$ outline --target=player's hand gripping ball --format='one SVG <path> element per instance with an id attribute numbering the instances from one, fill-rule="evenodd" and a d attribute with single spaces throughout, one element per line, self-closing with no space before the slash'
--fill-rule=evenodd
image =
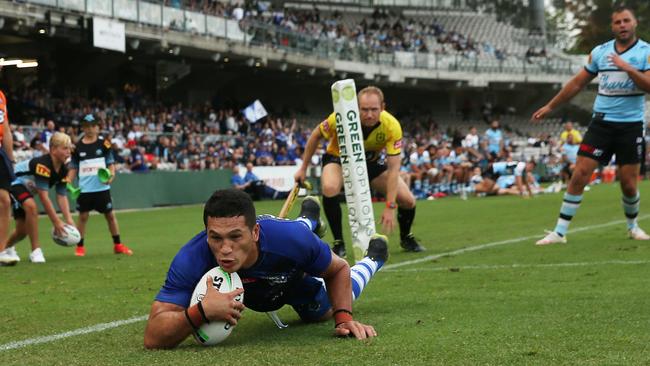
<path id="1" fill-rule="evenodd" d="M 194 305 L 203 299 L 207 290 L 206 281 L 208 276 L 213 277 L 212 284 L 216 290 L 222 293 L 227 293 L 243 287 L 242 281 L 237 273 L 229 273 L 224 271 L 219 267 L 215 267 L 203 275 L 193 292 L 191 299 L 190 306 Z M 231 333 L 235 326 L 225 321 L 212 321 L 209 323 L 203 324 L 194 335 L 195 340 L 199 343 L 205 346 L 209 346 L 217 344 L 225 340 Z M 243 292 L 234 300 L 243 302 Z"/>
<path id="2" fill-rule="evenodd" d="M 68 224 L 64 224 L 64 228 L 66 236 L 59 236 L 55 234 L 54 227 L 51 232 L 53 241 L 57 244 L 63 246 L 74 246 L 78 244 L 81 240 L 81 236 L 79 232 L 75 226 Z"/>

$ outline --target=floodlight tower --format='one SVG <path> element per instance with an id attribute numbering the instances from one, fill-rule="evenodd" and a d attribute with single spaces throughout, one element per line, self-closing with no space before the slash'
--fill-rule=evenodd
<path id="1" fill-rule="evenodd" d="M 545 15 L 544 0 L 530 0 L 529 4 L 530 12 L 530 30 L 542 35 L 546 35 L 546 26 Z"/>

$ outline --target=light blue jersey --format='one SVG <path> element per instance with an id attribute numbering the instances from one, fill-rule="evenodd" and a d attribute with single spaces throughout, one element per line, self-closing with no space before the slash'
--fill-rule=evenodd
<path id="1" fill-rule="evenodd" d="M 571 144 L 565 143 L 562 148 L 563 152 L 563 154 L 570 163 L 575 164 L 577 160 L 577 156 L 579 149 L 580 145 L 576 144 Z"/>
<path id="2" fill-rule="evenodd" d="M 485 133 L 485 137 L 488 143 L 488 153 L 499 153 L 501 147 L 500 144 L 503 139 L 503 134 L 501 129 L 495 129 L 489 128 Z"/>
<path id="3" fill-rule="evenodd" d="M 494 174 L 500 176 L 506 176 L 510 175 L 515 176 L 522 176 L 522 177 L 526 175 L 526 162 L 518 162 L 514 161 L 512 162 L 497 162 L 492 164 L 492 169 Z"/>
<path id="4" fill-rule="evenodd" d="M 615 48 L 615 41 L 612 40 L 594 48 L 590 54 L 588 63 L 585 67 L 586 71 L 594 75 L 600 74 L 598 94 L 595 100 L 593 109 L 594 117 L 611 122 L 643 122 L 645 110 L 645 92 L 639 89 L 627 73 L 610 63 L 608 56 L 617 53 L 628 64 L 642 72 L 650 70 L 650 45 L 643 40 L 639 40 L 624 52 L 618 53 Z"/>
<path id="5" fill-rule="evenodd" d="M 515 175 L 503 175 L 505 176 L 499 176 L 495 183 L 497 185 L 501 188 L 509 188 L 516 184 L 516 179 Z"/>

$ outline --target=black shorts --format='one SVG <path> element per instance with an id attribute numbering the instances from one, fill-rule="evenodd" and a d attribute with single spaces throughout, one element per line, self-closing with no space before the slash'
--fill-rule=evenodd
<path id="1" fill-rule="evenodd" d="M 12 202 L 12 212 L 15 219 L 25 219 L 25 212 L 22 207 L 22 204 L 28 199 L 33 198 L 32 193 L 22 184 L 18 184 L 10 187 L 10 195 Z"/>
<path id="2" fill-rule="evenodd" d="M 371 182 L 385 171 L 388 169 L 383 161 L 379 160 L 379 161 L 370 162 L 366 161 L 366 164 L 369 182 Z M 330 163 L 335 163 L 341 165 L 340 157 L 334 156 L 327 153 L 323 155 L 322 162 L 322 167 L 324 167 Z"/>
<path id="3" fill-rule="evenodd" d="M 567 163 L 563 165 L 561 171 L 568 175 L 569 177 L 572 176 L 573 170 L 571 167 L 572 163 Z"/>
<path id="4" fill-rule="evenodd" d="M 94 210 L 100 213 L 107 213 L 113 210 L 111 195 L 110 194 L 110 190 L 111 189 L 97 192 L 81 193 L 77 199 L 76 203 L 76 207 L 77 211 L 82 212 L 89 212 Z"/>
<path id="5" fill-rule="evenodd" d="M 643 146 L 644 142 L 643 129 L 643 123 L 631 122 L 633 123 L 610 122 L 599 120 L 592 120 L 581 144 L 578 153 L 578 155 L 590 158 L 597 161 L 603 165 L 607 165 L 615 153 L 616 157 L 616 165 L 639 164 L 643 158 Z"/>
<path id="6" fill-rule="evenodd" d="M 15 176 L 13 172 L 13 168 L 11 163 L 4 150 L 4 149 L 0 148 L 0 188 L 10 192 L 12 180 L 15 180 Z"/>

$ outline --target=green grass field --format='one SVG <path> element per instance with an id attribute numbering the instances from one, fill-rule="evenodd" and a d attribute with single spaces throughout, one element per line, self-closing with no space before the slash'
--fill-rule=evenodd
<path id="1" fill-rule="evenodd" d="M 124 241 L 136 251 L 133 257 L 115 256 L 103 217 L 92 215 L 86 240 L 87 257 L 74 258 L 73 249 L 56 246 L 49 238 L 50 223 L 41 224 L 46 265 L 29 264 L 26 240 L 17 247 L 23 261 L 14 267 L 0 267 L 0 365 L 280 365 L 561 365 L 637 365 L 650 363 L 650 298 L 650 243 L 628 240 L 617 185 L 601 185 L 588 192 L 573 223 L 568 244 L 537 248 L 533 242 L 554 226 L 562 194 L 542 196 L 529 200 L 507 197 L 458 200 L 419 201 L 414 231 L 429 251 L 417 254 L 401 252 L 396 234 L 391 237 L 389 263 L 371 282 L 355 305 L 355 318 L 376 327 L 380 337 L 366 342 L 332 337 L 333 323 L 301 324 L 290 308 L 281 309 L 280 315 L 291 327 L 279 331 L 264 314 L 247 311 L 228 341 L 211 348 L 198 347 L 191 338 L 173 351 L 146 351 L 142 345 L 145 318 L 152 300 L 164 280 L 169 263 L 178 249 L 202 227 L 201 206 L 118 213 Z M 650 183 L 642 184 L 641 226 L 650 229 L 650 195 Z M 259 203 L 257 213 L 278 213 L 281 201 Z M 96 332 L 98 325 L 129 319 L 130 323 Z M 17 345 L 11 342 L 28 341 L 61 334 L 61 339 L 47 339 L 42 343 Z M 84 328 L 94 330 L 85 334 L 62 334 Z"/>

